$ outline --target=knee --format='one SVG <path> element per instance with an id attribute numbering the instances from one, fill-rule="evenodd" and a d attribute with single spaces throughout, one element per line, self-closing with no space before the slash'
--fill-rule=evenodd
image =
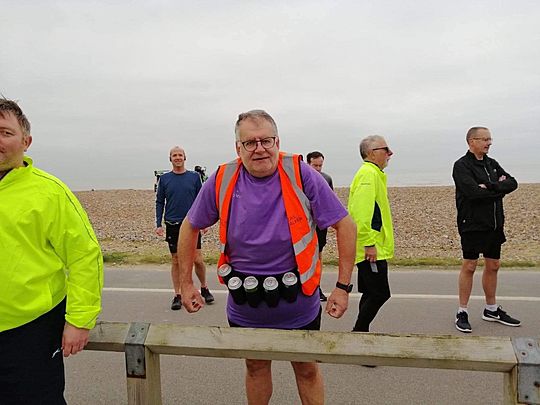
<path id="1" fill-rule="evenodd" d="M 249 377 L 254 378 L 265 376 L 271 373 L 271 361 L 267 360 L 260 360 L 246 359 L 246 365 L 247 373 Z"/>
<path id="2" fill-rule="evenodd" d="M 497 273 L 500 267 L 500 260 L 490 259 L 485 259 L 485 270 L 490 272 Z"/>
<path id="3" fill-rule="evenodd" d="M 172 254 L 171 260 L 173 265 L 175 265 L 175 266 L 179 264 L 179 262 L 178 255 L 176 254 Z"/>
<path id="4" fill-rule="evenodd" d="M 463 262 L 461 270 L 462 273 L 468 274 L 472 274 L 475 272 L 477 265 L 477 260 L 471 260 L 465 259 Z"/>
<path id="5" fill-rule="evenodd" d="M 296 362 L 290 362 L 294 370 L 296 377 L 305 380 L 313 381 L 317 379 L 319 374 L 319 368 L 316 363 Z"/>

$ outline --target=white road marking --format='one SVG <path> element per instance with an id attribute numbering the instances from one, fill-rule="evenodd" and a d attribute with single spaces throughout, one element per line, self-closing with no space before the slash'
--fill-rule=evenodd
<path id="1" fill-rule="evenodd" d="M 458 300 L 458 295 L 447 295 L 443 294 L 439 295 L 435 294 L 393 294 L 392 299 L 445 299 Z M 104 287 L 103 291 L 108 292 L 130 292 L 153 293 L 164 293 L 171 294 L 173 290 L 169 289 L 147 288 L 108 287 Z M 517 301 L 536 302 L 540 302 L 540 297 L 514 296 L 498 296 L 497 301 Z M 229 293 L 225 290 L 218 289 L 216 290 L 211 290 L 212 294 L 217 295 Z M 485 300 L 484 296 L 476 296 L 474 295 L 469 298 L 472 300 Z M 351 293 L 350 298 L 360 298 L 361 294 L 357 293 Z"/>

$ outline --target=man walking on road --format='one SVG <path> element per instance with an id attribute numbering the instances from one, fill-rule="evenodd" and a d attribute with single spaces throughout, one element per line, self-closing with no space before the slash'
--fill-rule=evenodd
<path id="1" fill-rule="evenodd" d="M 185 166 L 186 155 L 183 148 L 176 146 L 170 150 L 169 157 L 172 167 L 171 171 L 162 175 L 159 180 L 156 197 L 156 234 L 162 238 L 165 233 L 171 256 L 171 276 L 175 293 L 171 306 L 172 311 L 181 309 L 180 280 L 180 271 L 177 251 L 179 230 L 183 220 L 200 190 L 202 185 L 199 173 L 187 170 Z M 206 270 L 201 251 L 201 235 L 199 232 L 197 240 L 197 247 L 194 258 L 195 271 L 201 283 L 201 293 L 207 304 L 213 303 L 214 299 L 207 286 L 206 279 Z M 162 228 L 163 214 L 166 230 Z"/>
<path id="2" fill-rule="evenodd" d="M 0 404 L 65 404 L 64 393 L 65 378 L 63 358 L 82 351 L 88 341 L 89 331 L 94 327 L 101 308 L 101 293 L 103 285 L 103 261 L 100 247 L 86 213 L 73 193 L 57 178 L 35 167 L 32 159 L 24 155 L 32 142 L 30 123 L 16 102 L 1 97 L 0 102 Z"/>
<path id="3" fill-rule="evenodd" d="M 306 157 L 307 163 L 318 172 L 321 174 L 328 184 L 333 191 L 333 181 L 330 175 L 329 175 L 321 171 L 324 163 L 324 157 L 322 153 L 318 151 L 314 151 L 307 154 Z M 318 226 L 316 229 L 319 246 L 319 258 L 322 267 L 323 262 L 322 252 L 327 242 L 327 229 L 320 229 Z M 320 288 L 320 301 L 327 301 L 327 298 Z"/>
<path id="4" fill-rule="evenodd" d="M 463 253 L 463 260 L 458 282 L 459 290 L 459 306 L 455 321 L 456 328 L 461 332 L 470 333 L 472 329 L 469 322 L 467 308 L 472 289 L 474 274 L 480 253 L 483 254 L 485 265 L 482 280 L 486 303 L 481 319 L 488 321 L 497 322 L 510 326 L 520 326 L 520 321 L 508 315 L 496 302 L 497 273 L 500 267 L 501 246 L 506 240 L 503 229 L 504 225 L 503 197 L 517 189 L 517 181 L 500 166 L 497 161 L 487 156 L 492 140 L 490 131 L 484 127 L 473 127 L 467 132 L 466 139 L 469 149 L 465 155 L 455 162 L 452 175 L 455 183 L 456 191 L 457 222 Z"/>
<path id="5" fill-rule="evenodd" d="M 230 326 L 295 330 L 320 330 L 321 306 L 318 292 L 321 274 L 315 225 L 325 228 L 331 226 L 336 229 L 339 255 L 339 268 L 336 287 L 328 298 L 326 311 L 331 317 L 340 318 L 347 309 L 354 255 L 355 225 L 337 197 L 330 189 L 323 178 L 300 159 L 300 155 L 293 155 L 278 151 L 280 140 L 275 122 L 269 114 L 260 109 L 240 114 L 235 126 L 237 159 L 221 166 L 204 185 L 181 228 L 180 240 L 182 293 L 183 302 L 188 312 L 197 312 L 203 305 L 201 297 L 193 286 L 191 266 L 198 231 L 220 221 L 220 239 L 222 248 L 219 264 L 220 268 L 232 269 L 228 276 L 222 273 L 230 292 L 227 304 L 227 315 Z M 271 360 L 246 359 L 246 389 L 248 404 L 268 404 L 272 395 Z M 314 362 L 292 362 L 301 403 L 314 405 L 324 403 L 324 385 L 318 365 Z"/>
<path id="6" fill-rule="evenodd" d="M 360 144 L 360 153 L 364 162 L 356 174 L 351 185 L 347 209 L 357 224 L 356 253 L 356 265 L 358 269 L 358 289 L 362 294 L 359 306 L 359 312 L 352 332 L 368 332 L 370 324 L 381 307 L 391 297 L 388 279 L 388 267 L 387 260 L 393 257 L 394 248 L 393 225 L 387 191 L 387 178 L 383 170 L 388 164 L 390 158 L 393 154 L 382 136 L 372 135 L 363 139 Z"/>

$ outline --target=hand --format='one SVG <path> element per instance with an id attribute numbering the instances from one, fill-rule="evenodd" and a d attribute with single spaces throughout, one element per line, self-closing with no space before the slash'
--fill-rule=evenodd
<path id="1" fill-rule="evenodd" d="M 340 318 L 346 311 L 348 307 L 348 293 L 341 289 L 335 288 L 332 292 L 328 300 L 325 310 L 327 314 L 334 318 Z"/>
<path id="2" fill-rule="evenodd" d="M 365 247 L 365 259 L 371 262 L 376 262 L 377 258 L 377 250 L 375 246 L 370 246 L 372 247 Z"/>
<path id="3" fill-rule="evenodd" d="M 479 187 L 485 189 L 487 189 L 487 186 L 484 184 L 479 184 Z"/>
<path id="4" fill-rule="evenodd" d="M 199 291 L 194 287 L 193 282 L 188 284 L 183 284 L 181 287 L 181 292 L 182 302 L 185 308 L 189 313 L 193 313 L 198 311 L 204 307 L 204 302 L 202 297 Z"/>
<path id="5" fill-rule="evenodd" d="M 500 180 L 500 182 L 505 180 L 508 178 L 504 175 L 501 175 L 498 180 L 499 182 Z"/>
<path id="6" fill-rule="evenodd" d="M 157 227 L 155 230 L 155 232 L 158 236 L 163 237 L 164 235 L 164 231 L 163 227 Z"/>
<path id="7" fill-rule="evenodd" d="M 83 350 L 88 342 L 89 334 L 89 330 L 82 328 L 78 328 L 66 322 L 64 328 L 62 339 L 62 345 L 63 353 L 64 357 L 69 357 L 70 355 L 74 355 Z"/>

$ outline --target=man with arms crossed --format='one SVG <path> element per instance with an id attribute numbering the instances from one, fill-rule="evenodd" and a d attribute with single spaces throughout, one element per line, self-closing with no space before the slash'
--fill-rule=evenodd
<path id="1" fill-rule="evenodd" d="M 318 172 L 321 174 L 328 184 L 333 191 L 333 182 L 331 176 L 323 172 L 322 173 L 322 169 L 324 161 L 324 157 L 322 153 L 318 151 L 314 151 L 307 154 L 306 157 L 307 163 Z M 321 262 L 321 266 L 323 260 L 322 256 L 322 252 L 327 242 L 327 229 L 319 229 L 318 227 L 316 228 L 319 247 L 319 259 Z M 327 301 L 327 298 L 323 292 L 321 287 L 320 291 L 320 301 Z"/>
<path id="2" fill-rule="evenodd" d="M 180 239 L 182 293 L 183 303 L 189 312 L 197 312 L 204 304 L 193 284 L 191 266 L 198 231 L 220 221 L 220 237 L 222 252 L 219 264 L 228 263 L 239 277 L 274 278 L 281 280 L 286 272 L 296 272 L 301 286 L 295 301 L 291 302 L 281 298 L 275 308 L 264 300 L 254 307 L 247 303 L 237 304 L 229 293 L 227 315 L 230 326 L 263 328 L 320 330 L 321 306 L 318 293 L 321 268 L 317 253 L 316 224 L 322 228 L 334 227 L 337 233 L 339 260 L 338 283 L 328 299 L 326 311 L 331 317 L 340 318 L 347 308 L 354 254 L 355 226 L 342 205 L 323 178 L 301 161 L 299 155 L 290 155 L 279 151 L 280 140 L 275 122 L 269 114 L 259 109 L 240 114 L 235 126 L 237 159 L 220 167 L 204 185 L 181 228 Z M 246 392 L 249 405 L 268 404 L 272 394 L 271 360 L 246 359 Z M 303 404 L 324 404 L 324 390 L 322 378 L 317 364 L 312 362 L 292 362 L 300 398 Z"/>
<path id="3" fill-rule="evenodd" d="M 101 292 L 103 285 L 103 260 L 98 242 L 85 212 L 72 192 L 57 178 L 33 166 L 32 159 L 24 155 L 32 142 L 30 123 L 16 102 L 0 97 L 0 404 L 66 404 L 63 393 L 65 383 L 63 358 L 81 351 L 88 341 L 89 330 L 93 328 L 101 308 Z"/>
<path id="4" fill-rule="evenodd" d="M 180 277 L 179 263 L 177 251 L 179 230 L 183 220 L 200 190 L 202 185 L 200 175 L 196 172 L 185 169 L 186 154 L 183 148 L 176 146 L 170 150 L 169 159 L 172 165 L 172 170 L 162 175 L 159 180 L 156 197 L 156 234 L 162 238 L 165 233 L 171 256 L 171 276 L 175 293 L 171 306 L 172 311 L 181 309 L 180 283 Z M 197 248 L 194 259 L 195 270 L 201 284 L 201 293 L 208 304 L 212 303 L 214 299 L 206 284 L 206 270 L 201 251 L 201 236 L 199 232 L 197 243 Z M 163 213 L 166 228 L 165 232 L 162 225 Z"/>
<path id="5" fill-rule="evenodd" d="M 501 246 L 506 240 L 503 229 L 504 223 L 503 197 L 517 189 L 517 181 L 509 174 L 493 159 L 487 156 L 492 140 L 490 131 L 484 127 L 473 127 L 467 132 L 466 139 L 469 149 L 465 155 L 455 162 L 452 175 L 455 183 L 456 191 L 457 222 L 463 253 L 463 261 L 458 281 L 459 291 L 459 306 L 455 322 L 456 329 L 469 334 L 472 330 L 469 320 L 467 308 L 473 284 L 473 277 L 480 253 L 483 254 L 485 264 L 482 280 L 486 303 L 481 319 L 488 321 L 497 322 L 510 326 L 520 326 L 520 321 L 509 316 L 496 302 L 497 273 L 500 267 L 500 258 Z"/>
<path id="6" fill-rule="evenodd" d="M 348 210 L 357 225 L 356 252 L 356 265 L 358 269 L 358 290 L 362 293 L 357 320 L 352 332 L 368 332 L 370 324 L 382 306 L 391 297 L 388 279 L 388 267 L 387 260 L 393 257 L 394 243 L 392 217 L 387 192 L 387 178 L 383 170 L 388 164 L 390 158 L 393 154 L 383 137 L 378 135 L 372 135 L 363 139 L 360 144 L 360 153 L 364 162 L 356 174 L 350 187 L 350 193 L 348 203 Z"/>

